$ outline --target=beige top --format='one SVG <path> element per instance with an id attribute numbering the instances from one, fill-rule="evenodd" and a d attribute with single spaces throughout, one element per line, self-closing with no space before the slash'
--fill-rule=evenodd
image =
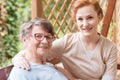
<path id="1" fill-rule="evenodd" d="M 65 35 L 64 37 L 54 41 L 52 51 L 55 53 L 52 56 L 60 58 L 61 61 L 66 69 L 75 77 L 80 80 L 115 80 L 115 77 L 117 69 L 117 62 L 116 64 L 117 56 L 117 51 L 118 51 L 116 47 L 112 42 L 105 38 L 101 35 L 100 38 L 99 43 L 98 41 L 97 47 L 93 50 L 95 51 L 89 52 L 87 51 L 80 39 L 79 33 L 72 33 L 74 34 Z"/>

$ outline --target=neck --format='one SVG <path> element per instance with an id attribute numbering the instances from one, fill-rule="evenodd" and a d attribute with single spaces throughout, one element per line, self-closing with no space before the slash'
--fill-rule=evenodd
<path id="1" fill-rule="evenodd" d="M 96 35 L 95 33 L 93 37 L 93 35 L 91 36 L 82 36 L 81 34 L 81 40 L 85 43 L 89 43 L 87 44 L 92 43 L 97 43 L 99 40 L 100 36 L 97 32 Z"/>
<path id="2" fill-rule="evenodd" d="M 47 61 L 46 60 L 45 56 L 37 55 L 37 53 L 32 52 L 28 50 L 26 50 L 25 53 L 25 58 L 26 58 L 28 62 L 33 62 L 39 64 L 43 64 Z"/>
<path id="3" fill-rule="evenodd" d="M 89 36 L 83 37 L 85 36 L 80 36 L 81 38 L 81 42 L 82 40 L 83 44 L 88 51 L 93 51 L 96 47 L 99 41 L 100 36 L 97 32 L 97 34 L 93 36 Z"/>

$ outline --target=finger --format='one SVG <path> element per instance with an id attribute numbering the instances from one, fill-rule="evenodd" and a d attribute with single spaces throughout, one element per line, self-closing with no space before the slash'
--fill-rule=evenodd
<path id="1" fill-rule="evenodd" d="M 28 70 L 25 65 L 26 64 L 20 64 L 18 65 L 20 69 L 21 68 L 25 70 Z"/>
<path id="2" fill-rule="evenodd" d="M 14 65 L 17 67 L 27 70 L 30 70 L 30 66 L 28 61 L 24 58 L 19 58 L 18 60 L 17 58 L 15 62 L 14 60 Z"/>
<path id="3" fill-rule="evenodd" d="M 28 62 L 24 61 L 26 62 L 22 62 L 20 65 L 20 67 L 21 67 L 26 70 L 30 70 L 30 66 Z"/>
<path id="4" fill-rule="evenodd" d="M 64 69 L 60 67 L 56 66 L 55 67 L 56 69 L 61 72 L 64 72 Z"/>
<path id="5" fill-rule="evenodd" d="M 24 67 L 26 70 L 30 70 L 31 69 L 29 63 L 25 64 L 24 63 Z"/>

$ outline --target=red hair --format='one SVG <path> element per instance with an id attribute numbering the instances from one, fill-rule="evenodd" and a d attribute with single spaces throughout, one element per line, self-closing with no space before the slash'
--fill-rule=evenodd
<path id="1" fill-rule="evenodd" d="M 73 21 L 77 20 L 75 19 L 76 17 L 77 10 L 82 7 L 90 5 L 93 5 L 94 8 L 97 13 L 97 14 L 101 16 L 101 19 L 103 17 L 103 13 L 102 9 L 99 4 L 97 0 L 74 0 L 72 7 L 71 13 L 72 11 L 71 16 Z"/>

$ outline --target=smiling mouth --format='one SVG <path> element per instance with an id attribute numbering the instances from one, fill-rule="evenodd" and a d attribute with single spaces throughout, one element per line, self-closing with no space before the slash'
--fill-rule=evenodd
<path id="1" fill-rule="evenodd" d="M 92 26 L 91 28 L 88 28 L 82 29 L 87 32 L 91 30 L 92 30 Z"/>
<path id="2" fill-rule="evenodd" d="M 39 48 L 45 49 L 49 49 L 48 48 L 47 46 L 39 46 Z"/>

